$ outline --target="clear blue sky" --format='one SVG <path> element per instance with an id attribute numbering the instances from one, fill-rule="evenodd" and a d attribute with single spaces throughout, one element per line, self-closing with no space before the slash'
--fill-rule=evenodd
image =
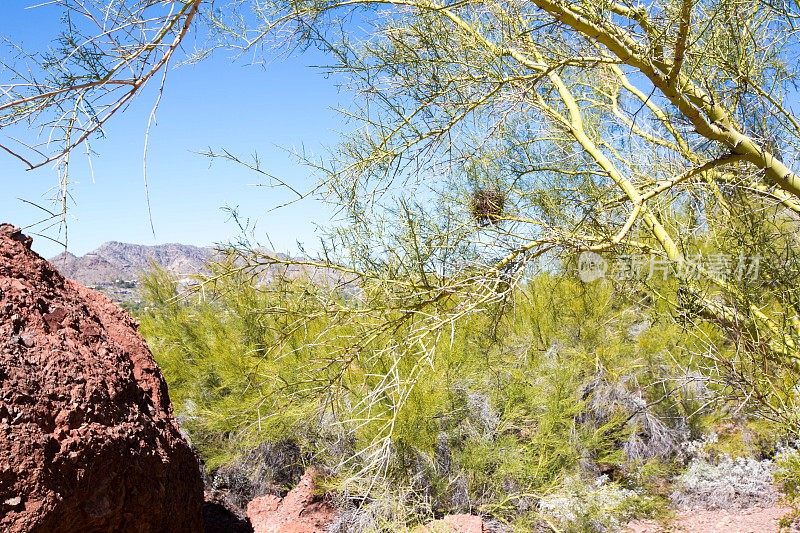
<path id="1" fill-rule="evenodd" d="M 142 155 L 147 118 L 153 102 L 152 90 L 107 127 L 107 137 L 92 143 L 98 155 L 93 157 L 94 183 L 85 163 L 75 165 L 71 190 L 74 201 L 69 214 L 69 250 L 80 255 L 109 240 L 148 244 L 176 242 L 206 246 L 235 238 L 238 230 L 221 207 L 238 206 L 242 215 L 258 221 L 258 237 L 268 236 L 278 251 L 294 252 L 298 240 L 314 250 L 315 224 L 326 224 L 331 213 L 319 203 L 306 201 L 275 211 L 269 210 L 289 198 L 283 191 L 256 186 L 263 182 L 259 176 L 236 165 L 219 161 L 213 163 L 195 152 L 223 148 L 245 156 L 257 150 L 263 166 L 301 190 L 314 182 L 307 169 L 294 162 L 284 149 L 304 146 L 307 151 L 321 153 L 335 142 L 343 122 L 333 108 L 340 105 L 348 106 L 349 94 L 336 92 L 335 82 L 310 65 L 325 64 L 325 58 L 314 52 L 276 61 L 263 68 L 233 62 L 222 54 L 197 65 L 172 70 L 158 116 L 158 125 L 151 131 L 148 169 L 155 236 L 150 229 L 142 172 Z M 45 205 L 57 184 L 56 172 L 50 168 L 27 172 L 18 161 L 0 153 L 0 219 L 23 227 L 40 219 L 42 212 L 17 198 Z M 34 0 L 3 0 L 0 35 L 33 48 L 40 47 L 59 31 L 59 11 L 50 7 L 26 9 Z M 34 248 L 47 258 L 63 250 L 56 243 L 34 237 Z M 0 84 L 7 82 L 0 72 Z"/>

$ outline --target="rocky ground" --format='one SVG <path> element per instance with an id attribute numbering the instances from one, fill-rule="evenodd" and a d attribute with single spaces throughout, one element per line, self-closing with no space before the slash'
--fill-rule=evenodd
<path id="1" fill-rule="evenodd" d="M 724 510 L 685 511 L 678 513 L 675 519 L 666 524 L 662 524 L 652 521 L 636 521 L 629 524 L 624 533 L 775 533 L 781 531 L 781 519 L 791 513 L 791 509 L 780 504 L 764 508 L 752 508 L 732 511 Z M 791 532 L 800 531 L 797 527 L 786 528 L 782 531 Z"/>

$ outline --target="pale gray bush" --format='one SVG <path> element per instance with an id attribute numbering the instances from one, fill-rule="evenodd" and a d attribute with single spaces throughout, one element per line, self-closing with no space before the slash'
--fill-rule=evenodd
<path id="1" fill-rule="evenodd" d="M 676 479 L 676 489 L 671 496 L 672 501 L 681 509 L 687 510 L 700 509 L 737 509 L 772 505 L 778 500 L 778 493 L 773 482 L 773 474 L 774 466 L 772 461 L 747 458 L 732 459 L 725 457 L 715 465 L 704 459 L 693 459 L 685 472 Z"/>
<path id="2" fill-rule="evenodd" d="M 628 423 L 634 425 L 637 429 L 622 446 L 628 460 L 639 461 L 655 458 L 665 459 L 673 455 L 677 450 L 679 445 L 685 438 L 687 431 L 684 427 L 673 428 L 668 426 L 654 413 L 650 410 L 645 400 L 639 392 L 629 390 L 625 381 L 612 382 L 605 379 L 601 372 L 596 378 L 584 387 L 582 396 L 586 401 L 585 411 L 579 418 L 579 422 L 591 421 L 598 426 L 610 419 L 613 413 L 618 412 L 629 414 Z"/>
<path id="3" fill-rule="evenodd" d="M 334 521 L 328 528 L 328 533 L 367 533 L 380 531 L 380 522 L 389 518 L 386 516 L 381 516 L 387 511 L 379 506 L 368 505 L 361 507 L 352 507 L 346 508 L 338 513 Z"/>
<path id="4" fill-rule="evenodd" d="M 482 394 L 470 391 L 467 395 L 467 400 L 468 418 L 482 431 L 484 438 L 493 438 L 495 432 L 500 422 L 500 417 L 496 410 L 492 407 L 488 397 Z"/>
<path id="5" fill-rule="evenodd" d="M 594 531 L 601 532 L 618 530 L 622 524 L 631 518 L 630 512 L 635 506 L 630 503 L 641 498 L 640 494 L 633 490 L 624 488 L 614 483 L 609 483 L 607 476 L 601 476 L 591 485 L 576 477 L 567 478 L 559 492 L 541 498 L 539 502 L 539 512 L 552 521 L 570 530 Z"/>
<path id="6" fill-rule="evenodd" d="M 282 495 L 297 484 L 305 469 L 307 459 L 298 445 L 293 440 L 285 440 L 277 443 L 266 442 L 244 454 L 232 463 L 216 470 L 208 475 L 207 487 L 230 507 L 243 516 L 247 503 L 256 497 L 266 494 Z"/>

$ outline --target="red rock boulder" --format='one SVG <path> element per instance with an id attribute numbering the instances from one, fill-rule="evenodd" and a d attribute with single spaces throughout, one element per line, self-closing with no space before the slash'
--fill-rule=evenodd
<path id="1" fill-rule="evenodd" d="M 201 532 L 202 482 L 197 458 L 181 434 L 172 413 L 164 379 L 130 317 L 104 296 L 62 277 L 53 266 L 30 250 L 31 241 L 11 225 L 1 224 L 0 229 L 0 531 L 77 533 L 104 532 Z"/>
<path id="2" fill-rule="evenodd" d="M 336 518 L 337 511 L 317 494 L 314 478 L 319 474 L 313 469 L 308 469 L 295 487 L 283 498 L 272 495 L 261 496 L 251 501 L 247 506 L 247 514 L 255 533 L 325 533 Z"/>

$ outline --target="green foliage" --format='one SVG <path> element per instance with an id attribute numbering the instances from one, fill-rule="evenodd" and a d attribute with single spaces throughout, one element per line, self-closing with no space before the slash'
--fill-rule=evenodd
<path id="1" fill-rule="evenodd" d="M 777 444 L 786 440 L 790 433 L 782 425 L 758 418 L 743 421 L 738 425 L 723 421 L 715 424 L 709 424 L 718 436 L 716 440 L 707 444 L 705 448 L 706 453 L 712 458 L 722 457 L 739 458 L 754 458 L 759 459 L 773 457 Z"/>
<path id="2" fill-rule="evenodd" d="M 775 479 L 781 486 L 783 491 L 786 495 L 793 503 L 797 503 L 798 497 L 800 497 L 800 453 L 794 449 L 788 449 L 779 454 L 776 459 L 776 464 L 777 468 L 774 475 Z"/>
<path id="3" fill-rule="evenodd" d="M 632 308 L 610 283 L 585 284 L 566 276 L 544 273 L 533 278 L 499 309 L 467 314 L 446 333 L 419 338 L 426 356 L 416 361 L 408 350 L 395 355 L 411 324 L 395 320 L 393 330 L 377 329 L 385 318 L 351 312 L 345 321 L 318 311 L 320 288 L 301 278 L 257 283 L 252 278 L 225 276 L 179 298 L 177 284 L 158 270 L 143 281 L 145 309 L 139 316 L 142 329 L 167 379 L 179 419 L 211 468 L 226 464 L 262 442 L 294 441 L 308 460 L 327 466 L 333 475 L 331 483 L 352 493 L 373 493 L 388 484 L 405 501 L 405 519 L 394 509 L 391 520 L 411 524 L 433 514 L 477 509 L 518 525 L 538 520 L 537 501 L 548 494 L 557 493 L 565 480 L 582 472 L 608 471 L 622 482 L 637 486 L 639 464 L 625 453 L 624 444 L 634 438 L 649 439 L 639 417 L 648 402 L 661 397 L 665 381 L 677 380 L 685 369 L 676 362 L 682 352 L 691 354 L 692 344 L 680 341 L 680 329 L 663 323 L 648 310 Z M 690 419 L 684 404 L 692 401 L 691 394 L 678 394 L 653 406 L 676 419 L 676 431 Z M 328 293 L 329 301 L 343 307 L 351 298 L 373 299 L 368 285 L 359 296 Z M 399 383 L 413 382 L 409 387 L 383 386 L 392 375 Z M 430 303 L 456 309 L 458 301 Z M 646 327 L 646 334 L 632 335 L 632 327 Z M 642 501 L 625 509 L 649 509 Z"/>
<path id="4" fill-rule="evenodd" d="M 270 323 L 259 318 L 262 297 L 255 289 L 242 285 L 238 291 L 223 290 L 213 299 L 202 299 L 190 304 L 176 300 L 177 284 L 163 272 L 156 272 L 144 280 L 144 296 L 147 306 L 140 316 L 141 328 L 167 378 L 171 395 L 182 424 L 211 467 L 230 461 L 238 452 L 258 443 L 249 437 L 261 434 L 260 440 L 279 440 L 285 433 L 311 416 L 307 404 L 297 404 L 281 411 L 280 416 L 265 407 L 271 393 L 279 388 L 275 385 L 292 373 L 294 364 L 301 364 L 297 355 L 287 354 L 281 365 L 264 357 L 266 345 L 273 336 Z"/>

